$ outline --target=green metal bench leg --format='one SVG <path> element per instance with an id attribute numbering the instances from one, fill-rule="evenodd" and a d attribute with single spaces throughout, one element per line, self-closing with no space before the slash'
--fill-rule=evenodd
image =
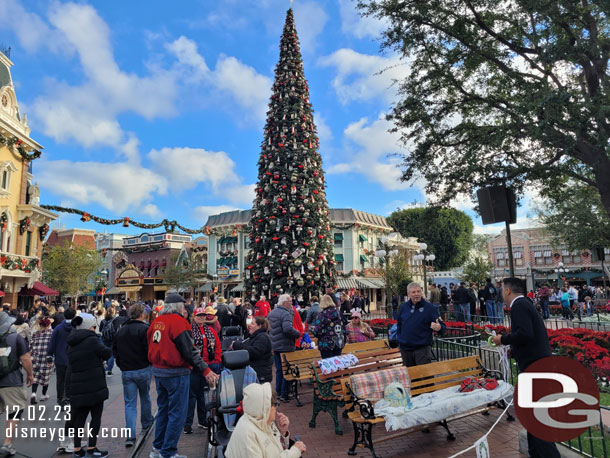
<path id="1" fill-rule="evenodd" d="M 333 404 L 335 405 L 329 405 L 328 407 L 328 411 L 332 418 L 334 423 L 335 429 L 335 434 L 338 435 L 343 435 L 343 431 L 339 425 L 337 411 L 337 404 Z"/>
<path id="2" fill-rule="evenodd" d="M 314 394 L 313 405 L 313 411 L 312 418 L 309 423 L 309 427 L 311 428 L 315 428 L 316 426 L 316 419 L 320 411 L 321 412 L 319 399 Z"/>

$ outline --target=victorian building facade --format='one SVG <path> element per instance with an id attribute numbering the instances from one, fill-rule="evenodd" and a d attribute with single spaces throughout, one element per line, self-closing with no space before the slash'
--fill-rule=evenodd
<path id="1" fill-rule="evenodd" d="M 393 232 L 385 217 L 349 208 L 330 210 L 331 234 L 334 241 L 333 247 L 335 263 L 338 272 L 337 285 L 339 290 L 358 290 L 370 299 L 373 310 L 377 304 L 384 304 L 386 300 L 382 266 L 383 261 L 375 252 L 387 245 L 387 236 Z M 226 296 L 248 296 L 249 292 L 244 289 L 244 280 L 249 273 L 245 259 L 250 247 L 250 242 L 247 229 L 251 214 L 251 210 L 237 210 L 210 216 L 205 226 L 206 231 L 209 236 L 208 263 L 208 276 L 212 279 L 200 288 L 198 292 L 208 294 L 215 291 Z M 406 246 L 416 252 L 419 246 L 415 238 L 401 239 L 401 249 Z M 413 271 L 418 271 L 414 262 Z"/>
<path id="2" fill-rule="evenodd" d="M 41 275 L 40 264 L 43 242 L 49 230 L 49 225 L 58 215 L 40 207 L 40 190 L 34 181 L 32 161 L 39 156 L 42 146 L 31 138 L 26 116 L 20 112 L 14 88 L 11 72 L 12 63 L 5 52 L 0 51 L 0 236 L 0 288 L 3 298 L 3 303 L 17 307 L 20 295 L 31 296 L 37 292 L 42 293 L 42 289 L 36 289 L 37 283 Z"/>

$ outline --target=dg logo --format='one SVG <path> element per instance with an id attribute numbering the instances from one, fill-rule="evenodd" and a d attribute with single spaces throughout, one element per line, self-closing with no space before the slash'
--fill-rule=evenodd
<path id="1" fill-rule="evenodd" d="M 156 330 L 153 334 L 152 339 L 153 343 L 160 343 L 161 338 L 161 334 L 160 330 Z"/>

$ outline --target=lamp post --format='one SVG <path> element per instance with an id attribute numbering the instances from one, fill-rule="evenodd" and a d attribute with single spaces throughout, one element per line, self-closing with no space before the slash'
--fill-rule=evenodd
<path id="1" fill-rule="evenodd" d="M 420 243 L 420 254 L 415 255 L 413 259 L 416 261 L 422 261 L 423 274 L 424 290 L 424 296 L 427 300 L 427 263 L 435 260 L 435 255 L 427 251 L 427 243 Z"/>
<path id="2" fill-rule="evenodd" d="M 557 269 L 555 271 L 558 275 L 558 287 L 562 285 L 562 281 L 561 280 L 562 274 L 566 273 L 567 271 L 568 270 L 564 268 L 564 266 L 563 262 L 559 262 L 558 265 Z"/>

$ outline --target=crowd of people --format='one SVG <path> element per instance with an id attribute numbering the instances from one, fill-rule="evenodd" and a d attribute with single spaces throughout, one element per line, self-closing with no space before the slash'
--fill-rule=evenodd
<path id="1" fill-rule="evenodd" d="M 77 457 L 104 457 L 109 453 L 96 447 L 105 404 L 109 396 L 107 378 L 112 377 L 115 364 L 121 370 L 126 428 L 130 433 L 124 444 L 129 447 L 136 443 L 138 413 L 142 430 L 146 430 L 156 423 L 151 458 L 178 457 L 178 443 L 182 434 L 191 434 L 194 426 L 210 428 L 205 392 L 215 386 L 222 371 L 223 329 L 237 327 L 242 337 L 234 340 L 224 351 L 246 350 L 258 384 L 244 390 L 244 418 L 233 433 L 226 456 L 241 457 L 251 448 L 259 446 L 248 439 L 254 427 L 261 439 L 270 440 L 274 449 L 291 451 L 286 456 L 299 456 L 307 449 L 303 443 L 289 439 L 287 417 L 276 409 L 279 405 L 292 399 L 291 386 L 284 380 L 281 368 L 283 354 L 307 348 L 319 348 L 322 358 L 340 355 L 345 344 L 375 340 L 375 333 L 364 319 L 370 311 L 363 295 L 337 293 L 329 288 L 319 297 L 311 297 L 308 305 L 289 294 L 275 295 L 270 302 L 265 296 L 244 302 L 238 297 L 230 299 L 214 295 L 198 304 L 175 293 L 155 302 L 95 302 L 86 307 L 43 303 L 39 299 L 28 312 L 19 313 L 6 307 L 0 314 L 0 346 L 11 347 L 12 360 L 0 362 L 0 367 L 8 367 L 0 375 L 0 401 L 13 412 L 7 419 L 7 430 L 15 429 L 28 401 L 26 387 L 30 386 L 29 403 L 47 402 L 51 374 L 55 372 L 57 404 L 70 407 L 71 414 L 65 425 L 65 440 L 59 444 L 58 451 Z M 427 298 L 418 283 L 408 284 L 406 301 L 399 304 L 395 296 L 392 300 L 397 327 L 395 337 L 405 366 L 427 364 L 432 360 L 431 348 L 434 334 L 443 335 L 447 317 L 464 322 L 479 314 L 492 322 L 503 320 L 504 308 L 522 296 L 528 297 L 527 315 L 539 305 L 538 318 L 547 318 L 549 305 L 557 301 L 570 309 L 582 301 L 587 312 L 596 291 L 567 285 L 559 292 L 545 285 L 526 294 L 523 281 L 494 282 L 488 279 L 481 287 L 463 282 L 446 288 L 431 285 Z M 518 359 L 527 367 L 530 353 L 519 356 L 521 337 L 498 340 L 498 344 L 511 344 Z M 153 420 L 150 391 L 153 377 L 156 389 L 157 419 Z M 73 435 L 73 431 L 82 428 L 89 416 L 91 432 L 86 438 Z M 0 452 L 13 456 L 15 449 L 8 433 Z M 519 326 L 513 315 L 513 329 Z"/>
<path id="2" fill-rule="evenodd" d="M 449 287 L 433 284 L 429 285 L 427 299 L 437 310 L 440 316 L 445 320 L 452 320 L 460 322 L 470 322 L 477 319 L 494 324 L 504 324 L 505 310 L 508 306 L 503 296 L 503 288 L 501 282 L 487 278 L 484 284 L 480 285 L 470 282 L 449 283 Z M 550 318 L 550 305 L 561 305 L 563 318 L 572 319 L 576 313 L 579 317 L 590 316 L 595 312 L 594 303 L 595 299 L 610 298 L 610 288 L 607 292 L 601 287 L 596 287 L 588 285 L 576 285 L 565 282 L 561 287 L 544 284 L 537 286 L 535 290 L 530 290 L 527 294 L 544 319 Z M 397 296 L 392 297 L 392 308 L 396 311 L 399 301 Z"/>

